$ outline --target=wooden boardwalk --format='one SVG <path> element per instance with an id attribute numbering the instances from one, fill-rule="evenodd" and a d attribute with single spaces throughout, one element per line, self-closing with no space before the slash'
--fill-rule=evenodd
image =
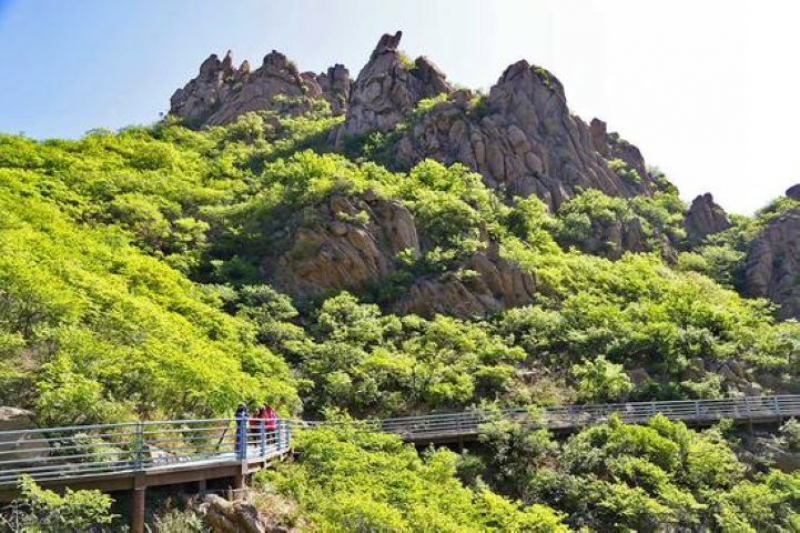
<path id="1" fill-rule="evenodd" d="M 21 475 L 31 476 L 42 486 L 56 488 L 96 488 L 105 491 L 132 491 L 131 533 L 142 533 L 146 488 L 195 482 L 202 488 L 207 480 L 228 479 L 233 490 L 242 489 L 248 475 L 290 454 L 292 430 L 323 426 L 331 423 L 278 420 L 274 429 L 226 419 L 185 420 L 52 428 L 0 432 L 0 502 L 16 499 Z M 501 419 L 515 421 L 531 428 L 546 427 L 555 432 L 568 432 L 606 421 L 614 414 L 627 423 L 644 423 L 657 414 L 695 426 L 707 426 L 724 419 L 747 424 L 775 424 L 792 417 L 800 417 L 800 394 L 709 400 L 619 403 L 611 404 L 555 406 L 532 410 L 518 409 L 434 414 L 355 422 L 363 427 L 398 435 L 406 442 L 423 445 L 432 444 L 461 443 L 478 440 L 484 424 Z"/>
<path id="2" fill-rule="evenodd" d="M 705 400 L 674 401 L 554 406 L 531 411 L 524 409 L 510 409 L 495 411 L 470 411 L 394 418 L 366 422 L 378 430 L 398 434 L 407 442 L 418 444 L 430 444 L 473 441 L 478 439 L 482 425 L 493 420 L 508 419 L 533 427 L 546 427 L 555 432 L 571 432 L 590 425 L 607 421 L 610 416 L 617 415 L 626 423 L 643 424 L 658 413 L 670 419 L 682 421 L 691 426 L 707 426 L 724 419 L 732 419 L 735 423 L 754 424 L 779 423 L 787 418 L 800 417 L 800 395 L 778 395 Z"/>

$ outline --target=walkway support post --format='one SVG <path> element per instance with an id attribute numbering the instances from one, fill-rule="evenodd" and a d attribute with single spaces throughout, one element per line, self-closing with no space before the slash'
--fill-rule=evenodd
<path id="1" fill-rule="evenodd" d="M 146 503 L 146 486 L 143 474 L 136 474 L 134 481 L 134 487 L 132 492 L 130 514 L 130 533 L 144 533 L 144 523 Z"/>

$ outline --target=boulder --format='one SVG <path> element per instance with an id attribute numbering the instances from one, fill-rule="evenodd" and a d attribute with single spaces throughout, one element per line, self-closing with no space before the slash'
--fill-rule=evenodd
<path id="1" fill-rule="evenodd" d="M 411 313 L 430 318 L 437 314 L 444 314 L 463 318 L 493 314 L 507 308 L 533 303 L 538 285 L 535 275 L 522 269 L 515 263 L 500 256 L 496 248 L 490 245 L 488 250 L 476 253 L 465 261 L 459 270 L 436 278 L 424 277 L 416 280 L 393 306 L 395 312 L 406 314 Z"/>
<path id="2" fill-rule="evenodd" d="M 36 430 L 35 417 L 32 412 L 14 407 L 6 406 L 0 406 L 0 452 L 4 452 L 0 456 L 0 460 L 4 461 L 19 460 L 26 460 L 35 461 L 49 456 L 49 445 L 40 441 L 47 437 L 39 431 L 29 431 L 25 433 L 13 433 L 19 430 Z"/>
<path id="3" fill-rule="evenodd" d="M 203 503 L 197 507 L 198 512 L 208 526 L 216 533 L 268 533 L 275 530 L 269 527 L 261 518 L 257 509 L 251 503 L 240 501 L 230 502 L 216 495 L 210 495 L 205 496 Z"/>
<path id="4" fill-rule="evenodd" d="M 794 200 L 800 200 L 800 184 L 795 184 L 786 190 L 786 196 Z"/>
<path id="5" fill-rule="evenodd" d="M 421 249 L 413 216 L 400 202 L 375 198 L 369 203 L 335 195 L 313 213 L 310 223 L 303 224 L 291 231 L 288 248 L 280 251 L 278 256 L 264 262 L 264 272 L 276 287 L 296 297 L 305 298 L 317 295 L 327 290 L 345 290 L 360 292 L 381 281 L 397 269 L 396 256 L 406 249 L 417 255 Z M 362 212 L 367 214 L 367 222 L 360 221 L 355 217 Z"/>
<path id="6" fill-rule="evenodd" d="M 700 243 L 707 236 L 721 232 L 731 227 L 731 222 L 727 214 L 723 208 L 714 202 L 713 196 L 709 193 L 697 196 L 693 201 L 684 219 L 684 226 L 686 230 L 689 243 L 694 244 Z"/>

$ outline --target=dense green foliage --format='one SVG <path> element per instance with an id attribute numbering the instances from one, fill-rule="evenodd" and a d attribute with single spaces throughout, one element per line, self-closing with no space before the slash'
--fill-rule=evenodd
<path id="1" fill-rule="evenodd" d="M 73 491 L 67 488 L 63 495 L 41 488 L 29 477 L 23 477 L 20 486 L 20 499 L 8 512 L 0 515 L 0 533 L 68 533 L 90 531 L 98 533 L 115 530 L 112 525 L 118 525 L 118 517 L 110 513 L 113 501 L 111 497 L 95 490 L 85 490 Z"/>
<path id="2" fill-rule="evenodd" d="M 650 198 L 614 199 L 590 190 L 565 203 L 554 216 L 534 197 L 505 202 L 465 168 L 423 161 L 406 173 L 392 172 L 373 162 L 354 163 L 339 154 L 319 154 L 321 141 L 336 122 L 320 108 L 297 118 L 266 113 L 246 115 L 230 126 L 195 133 L 169 121 L 152 128 L 133 128 L 114 134 L 98 130 L 77 141 L 36 142 L 13 136 L 0 137 L 0 237 L 5 252 L 0 260 L 0 376 L 2 400 L 35 407 L 45 422 L 96 422 L 142 416 L 224 413 L 240 399 L 271 402 L 298 411 L 297 386 L 308 412 L 335 406 L 363 416 L 464 407 L 488 400 L 516 404 L 642 398 L 712 397 L 736 392 L 741 383 L 721 380 L 716 369 L 731 361 L 774 376 L 770 385 L 790 388 L 798 369 L 798 327 L 793 323 L 776 324 L 764 303 L 745 300 L 695 271 L 720 279 L 732 260 L 725 246 L 709 244 L 697 254 L 681 254 L 673 267 L 668 249 L 682 239 L 679 220 L 683 205 L 670 188 Z M 353 197 L 367 191 L 401 201 L 413 214 L 422 245 L 420 254 L 400 254 L 390 276 L 355 297 L 345 294 L 295 302 L 265 285 L 262 268 L 290 246 L 292 231 L 314 222 L 319 206 L 332 195 Z M 537 293 L 532 304 L 474 320 L 393 315 L 391 304 L 414 280 L 475 276 L 463 263 L 490 244 L 536 277 Z M 577 251 L 599 229 L 634 222 L 651 254 L 626 254 L 614 261 Z M 348 222 L 368 226 L 369 215 L 362 211 Z M 634 385 L 624 374 L 643 369 Z M 597 249 L 596 254 L 618 256 L 622 251 Z"/>
<path id="3" fill-rule="evenodd" d="M 567 531 L 561 514 L 538 504 L 522 506 L 518 502 L 504 498 L 486 487 L 466 488 L 456 477 L 459 456 L 445 449 L 427 452 L 422 459 L 412 446 L 403 444 L 396 436 L 371 433 L 345 423 L 335 427 L 308 431 L 299 436 L 297 447 L 301 454 L 299 463 L 280 466 L 276 472 L 267 471 L 260 478 L 266 485 L 298 501 L 313 525 L 323 531 L 426 532 L 522 532 L 537 533 Z"/>
<path id="4" fill-rule="evenodd" d="M 584 430 L 559 445 L 543 431 L 532 432 L 508 421 L 500 421 L 486 425 L 484 439 L 490 449 L 485 455 L 487 480 L 511 496 L 532 504 L 547 505 L 567 515 L 566 522 L 575 529 L 587 527 L 595 531 L 662 531 L 667 526 L 689 531 L 754 532 L 795 531 L 800 523 L 800 475 L 773 471 L 758 473 L 740 461 L 723 435 L 723 428 L 715 428 L 699 433 L 657 415 L 645 426 L 625 425 L 615 418 L 604 424 Z M 476 462 L 474 457 L 465 460 Z"/>
<path id="5" fill-rule="evenodd" d="M 744 252 L 759 228 L 797 203 L 784 199 L 690 249 L 683 227 L 684 204 L 663 176 L 653 171 L 659 191 L 650 197 L 612 198 L 591 189 L 580 193 L 552 213 L 535 197 L 506 199 L 466 168 L 425 161 L 401 172 L 391 161 L 392 145 L 404 129 L 349 139 L 339 155 L 325 142 L 338 120 L 320 103 L 285 102 L 308 110 L 304 115 L 247 114 L 229 126 L 195 132 L 169 120 L 150 128 L 91 132 L 79 141 L 36 141 L 14 136 L 0 137 L 0 401 L 35 409 L 42 424 L 88 423 L 143 418 L 228 414 L 238 401 L 273 403 L 281 412 L 320 417 L 335 410 L 357 418 L 507 405 L 717 397 L 747 393 L 759 379 L 767 391 L 796 391 L 800 369 L 800 325 L 776 321 L 768 303 L 738 296 Z M 264 484 L 296 502 L 304 516 L 322 531 L 564 531 L 567 526 L 602 531 L 653 531 L 666 525 L 724 531 L 796 531 L 800 482 L 795 475 L 757 471 L 738 460 L 721 429 L 698 433 L 656 417 L 647 427 L 632 427 L 613 420 L 558 443 L 550 435 L 501 421 L 486 427 L 484 451 L 460 456 L 441 450 L 419 454 L 393 437 L 374 435 L 349 425 L 304 433 L 298 441 L 302 459 L 265 477 Z M 271 267 L 288 252 L 305 257 L 319 252 L 293 248 L 298 232 L 315 228 L 333 197 L 346 199 L 360 210 L 336 219 L 366 232 L 379 223 L 361 200 L 366 194 L 400 203 L 412 214 L 421 249 L 400 251 L 385 276 L 353 293 L 331 291 L 294 299 L 269 285 Z M 530 276 L 535 289 L 527 304 L 476 317 L 400 315 L 395 305 L 414 283 L 478 282 L 469 261 L 490 252 Z M 105 500 L 73 495 L 60 499 L 30 487 L 28 498 L 74 513 L 76 522 L 105 516 Z M 797 425 L 787 424 L 778 442 L 784 450 L 800 447 Z M 632 184 L 643 178 L 616 159 L 608 165 Z M 416 119 L 443 101 L 439 96 L 419 103 Z M 177 513 L 162 518 L 163 523 L 188 523 Z"/>

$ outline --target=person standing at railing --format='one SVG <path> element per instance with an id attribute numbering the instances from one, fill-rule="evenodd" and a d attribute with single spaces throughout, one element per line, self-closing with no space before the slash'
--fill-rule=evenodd
<path id="1" fill-rule="evenodd" d="M 257 408 L 254 414 L 249 420 L 249 429 L 251 442 L 259 442 L 260 437 L 261 433 L 261 428 L 264 423 L 265 417 L 265 406 L 260 406 L 262 407 Z"/>
<path id="2" fill-rule="evenodd" d="M 243 457 L 246 444 L 246 429 L 248 414 L 247 408 L 244 403 L 240 403 L 235 413 L 236 431 L 235 451 L 238 457 Z"/>
<path id="3" fill-rule="evenodd" d="M 265 430 L 266 430 L 268 442 L 277 445 L 277 436 L 276 432 L 277 424 L 277 417 L 275 412 L 273 408 L 269 405 L 265 404 L 263 408 L 264 412 Z"/>

